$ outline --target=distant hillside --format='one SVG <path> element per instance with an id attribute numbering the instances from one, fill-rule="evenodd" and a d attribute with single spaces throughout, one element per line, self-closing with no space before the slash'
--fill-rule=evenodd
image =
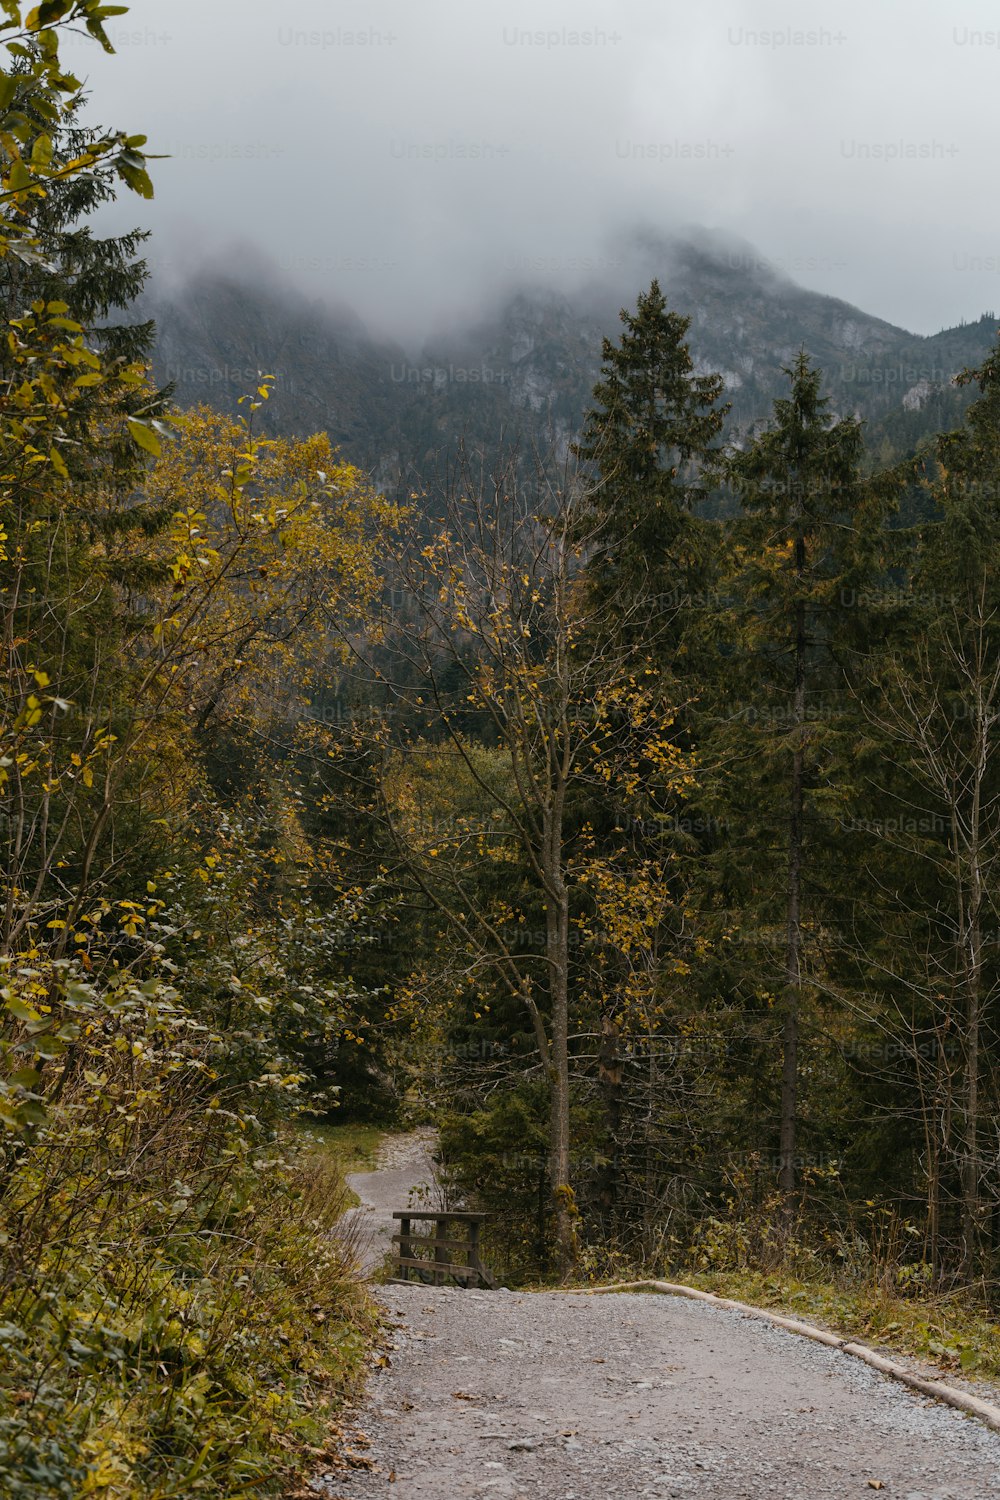
<path id="1" fill-rule="evenodd" d="M 602 336 L 618 336 L 618 311 L 658 276 L 672 306 L 691 318 L 691 347 L 699 368 L 723 373 L 732 407 L 729 430 L 738 437 L 767 417 L 774 396 L 784 388 L 782 369 L 803 346 L 823 368 L 836 412 L 855 412 L 867 421 L 869 445 L 884 457 L 909 451 L 927 433 L 955 424 L 968 397 L 950 384 L 957 371 L 980 361 L 997 334 L 992 316 L 930 337 L 919 337 L 835 299 L 808 290 L 771 268 L 745 243 L 706 236 L 674 240 L 637 235 L 627 243 L 608 277 L 569 295 L 527 286 L 509 294 L 497 313 L 466 330 L 429 340 L 417 357 L 371 335 L 357 319 L 283 287 L 244 282 L 221 272 L 198 279 L 173 298 L 153 298 L 149 308 L 158 321 L 157 377 L 175 382 L 181 405 L 204 400 L 228 408 L 254 381 L 258 370 L 278 375 L 277 390 L 266 415 L 274 430 L 297 434 L 324 428 L 346 453 L 391 490 L 416 474 L 429 474 L 460 436 L 491 446 L 499 435 L 565 446 L 576 433 L 599 371 Z"/>

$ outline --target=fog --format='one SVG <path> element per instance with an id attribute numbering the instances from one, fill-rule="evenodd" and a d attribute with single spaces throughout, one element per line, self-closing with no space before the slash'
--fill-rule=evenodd
<path id="1" fill-rule="evenodd" d="M 154 231 L 153 259 L 164 284 L 209 264 L 277 274 L 310 294 L 348 305 L 376 330 L 411 338 L 441 320 L 465 320 L 520 280 L 568 287 L 620 269 L 616 245 L 634 224 L 669 231 L 695 224 L 740 236 L 800 283 L 837 296 L 917 332 L 930 332 L 1000 307 L 1000 228 L 995 202 L 995 153 L 1000 94 L 1000 9 L 988 3 L 772 4 L 738 0 L 496 3 L 437 0 L 134 0 L 128 14 L 108 22 L 119 55 L 106 59 L 92 43 L 69 38 L 65 57 L 91 82 L 93 121 L 142 133 L 170 159 L 153 163 L 156 202 L 127 198 L 106 217 L 111 228 L 142 222 Z"/>

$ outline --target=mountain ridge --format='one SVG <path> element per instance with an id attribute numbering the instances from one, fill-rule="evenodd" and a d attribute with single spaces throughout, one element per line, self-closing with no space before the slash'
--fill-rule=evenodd
<path id="1" fill-rule="evenodd" d="M 607 274 L 562 291 L 534 283 L 504 289 L 494 310 L 467 326 L 428 337 L 416 355 L 399 342 L 372 334 L 354 313 L 286 286 L 219 270 L 203 273 L 174 295 L 150 295 L 146 307 L 158 324 L 153 370 L 158 381 L 173 383 L 182 407 L 204 400 L 228 410 L 263 372 L 278 377 L 264 420 L 268 430 L 295 435 L 321 429 L 386 489 L 400 488 L 453 451 L 459 437 L 491 448 L 503 430 L 510 439 L 565 451 L 580 425 L 600 370 L 602 338 L 618 339 L 620 307 L 630 306 L 656 275 L 672 308 L 691 318 L 689 338 L 697 370 L 722 373 L 731 407 L 727 431 L 737 442 L 768 417 L 774 397 L 784 389 L 784 370 L 803 347 L 823 369 L 825 389 L 838 416 L 853 412 L 866 421 L 869 446 L 888 458 L 911 450 L 923 436 L 958 422 L 969 395 L 951 385 L 957 371 L 980 362 L 994 342 L 997 324 L 991 315 L 930 335 L 916 335 L 838 299 L 802 286 L 740 240 L 696 233 L 670 240 L 639 233 L 626 242 Z"/>

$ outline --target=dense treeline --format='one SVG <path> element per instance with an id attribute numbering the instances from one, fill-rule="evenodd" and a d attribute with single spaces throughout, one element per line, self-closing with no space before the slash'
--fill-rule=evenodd
<path id="1" fill-rule="evenodd" d="M 997 834 L 997 514 L 1000 353 L 960 379 L 975 389 L 965 425 L 886 471 L 872 466 L 857 419 L 835 415 L 805 354 L 788 370 L 788 394 L 740 449 L 720 450 L 722 380 L 694 372 L 682 320 L 654 284 L 604 350 L 604 374 L 575 459 L 560 468 L 542 456 L 530 484 L 521 462 L 466 469 L 444 532 L 388 559 L 398 636 L 382 635 L 395 713 L 383 716 L 378 823 L 395 848 L 420 964 L 405 990 L 417 1032 L 435 1028 L 440 1066 L 429 1074 L 426 1048 L 413 1080 L 444 1119 L 444 1156 L 455 1188 L 503 1214 L 494 1253 L 516 1271 L 599 1265 L 615 1255 L 722 1265 L 763 1244 L 777 1258 L 802 1246 L 857 1260 L 886 1245 L 914 1284 L 992 1275 L 997 1248 L 995 859 Z"/>

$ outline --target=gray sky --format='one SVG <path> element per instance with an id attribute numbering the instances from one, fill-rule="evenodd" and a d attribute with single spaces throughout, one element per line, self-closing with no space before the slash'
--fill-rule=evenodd
<path id="1" fill-rule="evenodd" d="M 106 59 L 91 43 L 72 41 L 65 55 L 93 86 L 95 120 L 145 134 L 174 160 L 155 163 L 156 203 L 130 198 L 114 223 L 144 222 L 156 231 L 156 256 L 175 270 L 216 258 L 250 267 L 254 248 L 303 289 L 352 305 L 370 324 L 412 335 L 438 317 L 464 318 L 499 287 L 523 277 L 565 287 L 600 270 L 610 237 L 637 222 L 668 230 L 694 223 L 738 234 L 796 279 L 916 331 L 927 333 L 1000 307 L 1000 243 L 996 159 L 1000 104 L 1000 6 L 993 0 L 842 0 L 839 4 L 712 0 L 366 0 L 134 0 L 129 13 L 108 23 L 119 56 Z"/>

